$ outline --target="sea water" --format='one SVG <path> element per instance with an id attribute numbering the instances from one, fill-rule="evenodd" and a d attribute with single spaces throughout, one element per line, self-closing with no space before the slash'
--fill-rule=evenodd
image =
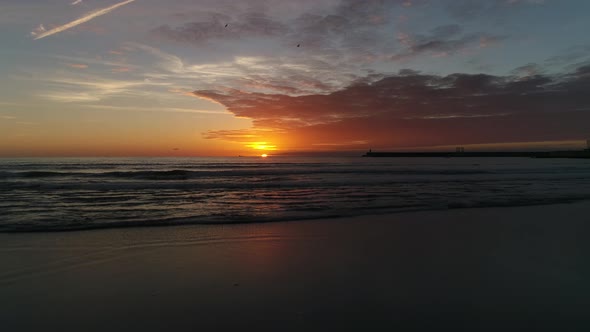
<path id="1" fill-rule="evenodd" d="M 571 202 L 590 199 L 590 160 L 511 158 L 368 158 L 354 157 L 344 158 L 316 157 L 312 158 L 271 156 L 267 158 L 249 157 L 218 158 L 104 158 L 0 159 L 0 231 L 39 231 L 186 224 L 206 224 L 286 221 L 392 213 L 406 211 L 550 204 Z"/>

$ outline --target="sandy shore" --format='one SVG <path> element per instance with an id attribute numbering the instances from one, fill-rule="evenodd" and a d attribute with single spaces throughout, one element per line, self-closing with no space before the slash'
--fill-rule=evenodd
<path id="1" fill-rule="evenodd" d="M 0 328 L 4 331 L 138 331 L 301 330 L 353 330 L 442 331 L 590 331 L 590 203 L 562 205 L 491 209 L 472 209 L 413 213 L 345 219 L 264 224 L 122 229 L 62 233 L 0 234 Z"/>

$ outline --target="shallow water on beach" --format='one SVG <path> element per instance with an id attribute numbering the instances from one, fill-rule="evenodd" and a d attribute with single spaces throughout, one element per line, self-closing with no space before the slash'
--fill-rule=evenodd
<path id="1" fill-rule="evenodd" d="M 590 163 L 586 160 L 512 158 L 336 158 L 323 157 L 307 158 L 297 157 L 237 158 L 105 158 L 0 159 L 0 231 L 62 230 L 155 225 L 263 222 L 340 217 L 408 211 L 549 204 L 571 202 L 590 199 Z"/>

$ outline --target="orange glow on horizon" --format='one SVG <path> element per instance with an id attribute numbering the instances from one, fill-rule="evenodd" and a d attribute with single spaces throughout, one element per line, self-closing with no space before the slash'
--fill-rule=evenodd
<path id="1" fill-rule="evenodd" d="M 256 150 L 275 151 L 277 150 L 277 146 L 266 142 L 252 142 L 248 144 L 247 143 L 246 147 L 251 148 Z"/>

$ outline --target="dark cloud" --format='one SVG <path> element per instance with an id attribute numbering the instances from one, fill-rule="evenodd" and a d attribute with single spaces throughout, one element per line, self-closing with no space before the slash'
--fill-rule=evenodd
<path id="1" fill-rule="evenodd" d="M 412 1 L 406 0 L 366 0 L 362 1 L 352 0 L 344 0 L 328 14 L 305 13 L 290 23 L 293 28 L 290 38 L 301 42 L 308 47 L 316 48 L 325 50 L 334 47 L 341 47 L 349 52 L 354 51 L 371 55 L 371 50 L 375 52 L 393 49 L 394 45 L 390 31 L 384 31 L 380 29 L 393 21 L 395 15 L 399 15 L 398 7 L 411 5 Z"/>
<path id="2" fill-rule="evenodd" d="M 546 60 L 546 64 L 550 66 L 557 66 L 570 65 L 577 62 L 584 61 L 590 61 L 590 45 L 576 45 L 569 48 L 561 54 L 552 57 Z"/>
<path id="3" fill-rule="evenodd" d="M 398 34 L 398 39 L 401 45 L 405 45 L 404 49 L 393 55 L 391 59 L 395 61 L 409 59 L 420 55 L 427 54 L 438 56 L 445 56 L 453 54 L 463 50 L 469 47 L 486 47 L 505 39 L 505 37 L 492 35 L 485 33 L 472 33 L 464 34 L 460 25 L 445 25 L 432 29 L 427 35 L 411 35 L 403 33 Z"/>
<path id="4" fill-rule="evenodd" d="M 264 37 L 275 36 L 285 34 L 288 30 L 287 26 L 269 17 L 263 13 L 249 12 L 234 18 L 227 15 L 216 13 L 212 13 L 198 21 L 189 23 L 176 27 L 172 27 L 168 25 L 163 25 L 153 30 L 152 33 L 157 36 L 172 40 L 181 42 L 196 43 L 207 41 L 213 39 L 234 39 L 248 37 Z"/>
<path id="5" fill-rule="evenodd" d="M 526 65 L 518 67 L 519 68 L 514 69 L 511 73 L 516 76 L 525 76 L 525 77 L 537 75 L 541 74 L 544 70 L 541 66 L 535 63 L 531 63 Z"/>
<path id="6" fill-rule="evenodd" d="M 468 66 L 474 69 L 479 72 L 489 72 L 493 70 L 494 66 L 493 66 L 486 61 L 482 60 L 482 58 L 478 56 L 474 57 L 467 61 Z"/>
<path id="7" fill-rule="evenodd" d="M 479 0 L 475 1 L 471 0 L 444 0 L 443 2 L 449 13 L 453 18 L 461 20 L 476 20 L 483 17 L 492 18 L 498 18 L 497 15 L 509 10 L 513 10 L 518 7 L 543 4 L 544 0 Z"/>
<path id="8" fill-rule="evenodd" d="M 270 16 L 262 5 L 255 8 L 259 11 L 250 10 L 243 14 L 227 14 L 208 12 L 179 13 L 174 15 L 174 19 L 190 20 L 192 21 L 177 26 L 163 25 L 151 30 L 154 35 L 175 41 L 194 43 L 212 40 L 219 40 L 249 37 L 280 37 L 286 44 L 303 45 L 307 50 L 314 49 L 328 50 L 334 47 L 345 47 L 361 49 L 380 46 L 388 41 L 377 28 L 390 22 L 394 13 L 393 8 L 400 6 L 411 4 L 410 0 L 366 0 L 362 1 L 350 0 L 344 0 L 326 12 L 309 12 L 298 15 L 294 19 L 283 20 Z M 241 9 L 234 8 L 237 12 Z"/>
<path id="9" fill-rule="evenodd" d="M 454 74 L 445 76 L 429 75 L 407 70 L 371 83 L 360 81 L 342 90 L 324 95 L 290 96 L 278 94 L 247 93 L 235 90 L 226 92 L 212 91 L 194 91 L 195 96 L 212 99 L 224 105 L 237 116 L 251 118 L 257 130 L 277 130 L 311 148 L 315 144 L 367 141 L 373 147 L 393 147 L 551 140 L 580 139 L 590 134 L 590 129 L 587 124 L 590 120 L 590 67 L 585 66 L 563 75 L 497 76 L 481 74 Z M 214 132 L 207 133 L 208 138 L 237 140 L 232 131 Z"/>
<path id="10" fill-rule="evenodd" d="M 452 38 L 458 35 L 463 31 L 462 27 L 456 24 L 451 24 L 449 25 L 445 25 L 437 27 L 432 30 L 432 33 L 431 38 L 438 39 L 447 39 Z"/>
<path id="11" fill-rule="evenodd" d="M 273 38 L 284 46 L 292 47 L 273 49 L 277 57 L 296 57 L 304 53 L 311 67 L 314 56 L 319 56 L 333 64 L 347 64 L 347 66 L 360 67 L 383 62 L 405 60 L 425 55 L 430 56 L 449 56 L 468 49 L 483 48 L 505 39 L 507 37 L 481 32 L 465 31 L 462 26 L 455 24 L 441 25 L 424 34 L 402 33 L 400 25 L 393 30 L 396 21 L 406 7 L 413 7 L 430 4 L 427 0 L 343 0 L 328 9 L 316 11 L 310 11 L 280 19 L 271 15 L 269 11 L 261 7 L 243 14 L 232 13 L 237 17 L 211 12 L 180 14 L 176 17 L 193 21 L 178 26 L 162 25 L 152 31 L 154 35 L 167 39 L 190 44 L 219 40 L 233 40 L 250 37 L 259 38 Z M 292 49 L 300 44 L 302 48 Z"/>
<path id="12" fill-rule="evenodd" d="M 452 1 L 448 1 L 446 6 L 449 12 L 454 18 L 461 19 L 473 19 L 479 17 L 493 8 L 498 4 L 498 1 L 488 1 L 482 0 L 478 1 L 464 0 L 454 0 Z"/>

